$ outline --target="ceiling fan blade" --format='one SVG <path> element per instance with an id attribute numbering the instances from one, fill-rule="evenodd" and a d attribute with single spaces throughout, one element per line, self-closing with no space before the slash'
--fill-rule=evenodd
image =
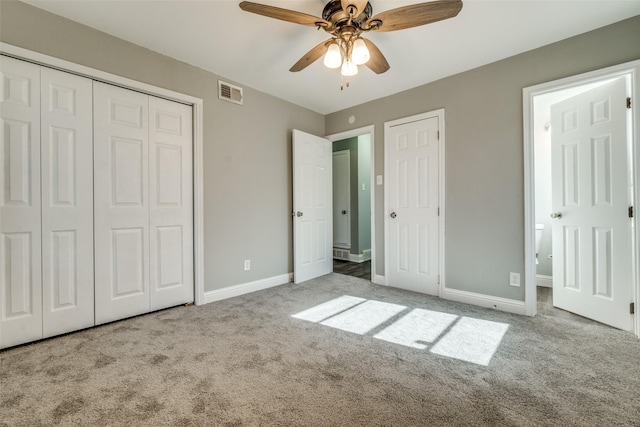
<path id="1" fill-rule="evenodd" d="M 454 17 L 459 13 L 462 8 L 462 0 L 437 0 L 389 10 L 381 13 L 373 17 L 367 21 L 367 25 L 372 25 L 376 31 L 384 32 L 400 30 L 410 28 L 427 24 Z M 375 28 L 376 21 L 381 21 L 382 23 L 379 28 Z"/>
<path id="2" fill-rule="evenodd" d="M 368 0 L 341 0 L 341 5 L 343 10 L 348 13 L 348 7 L 353 5 L 356 9 L 356 11 L 353 17 L 355 18 L 356 17 L 360 15 L 365 9 L 368 3 Z"/>
<path id="3" fill-rule="evenodd" d="M 325 54 L 328 49 L 329 45 L 333 39 L 330 39 L 319 44 L 313 48 L 308 52 L 297 62 L 290 68 L 289 72 L 297 72 L 302 70 L 314 62 Z"/>
<path id="4" fill-rule="evenodd" d="M 298 24 L 310 26 L 319 26 L 326 27 L 330 25 L 329 22 L 321 18 L 303 13 L 271 6 L 246 1 L 242 1 L 239 5 L 242 10 L 253 13 Z"/>
<path id="5" fill-rule="evenodd" d="M 365 65 L 377 74 L 381 74 L 385 72 L 391 68 L 389 64 L 384 56 L 375 44 L 369 40 L 363 38 L 368 50 L 369 50 L 370 58 L 368 62 Z"/>

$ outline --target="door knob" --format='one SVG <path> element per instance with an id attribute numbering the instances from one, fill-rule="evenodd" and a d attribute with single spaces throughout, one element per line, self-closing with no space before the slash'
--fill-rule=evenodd
<path id="1" fill-rule="evenodd" d="M 296 215 L 298 216 L 296 217 L 301 217 L 303 216 L 303 212 L 299 211 L 297 211 Z"/>
<path id="2" fill-rule="evenodd" d="M 348 212 L 346 210 L 342 210 L 341 212 L 342 214 L 346 214 Z"/>
<path id="3" fill-rule="evenodd" d="M 391 212 L 390 215 L 391 218 L 396 218 L 397 215 L 396 212 Z"/>
<path id="4" fill-rule="evenodd" d="M 550 214 L 551 218 L 558 219 L 562 217 L 562 213 L 558 212 L 555 212 Z"/>

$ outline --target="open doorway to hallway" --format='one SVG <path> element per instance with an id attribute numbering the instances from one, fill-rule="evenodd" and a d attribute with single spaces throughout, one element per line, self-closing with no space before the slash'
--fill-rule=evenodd
<path id="1" fill-rule="evenodd" d="M 332 142 L 333 162 L 333 260 L 334 272 L 371 280 L 373 251 L 372 207 L 373 193 L 372 189 L 373 151 L 373 128 L 369 127 L 329 137 Z"/>

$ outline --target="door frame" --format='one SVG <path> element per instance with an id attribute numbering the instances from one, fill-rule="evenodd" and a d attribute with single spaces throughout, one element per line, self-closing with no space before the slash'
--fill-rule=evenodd
<path id="1" fill-rule="evenodd" d="M 533 86 L 523 88 L 523 111 L 524 175 L 524 232 L 525 278 L 524 282 L 525 290 L 525 314 L 529 316 L 535 316 L 537 311 L 535 248 L 535 179 L 534 156 L 534 101 L 535 97 L 556 91 L 620 77 L 626 78 L 631 89 L 632 107 L 636 109 L 640 98 L 640 60 L 634 61 Z M 633 323 L 635 336 L 640 337 L 640 317 L 638 313 L 640 298 L 640 220 L 636 212 L 632 220 L 634 232 L 632 239 L 632 274 L 633 280 L 632 289 L 633 293 L 632 300 L 635 304 L 636 312 Z M 632 108 L 628 113 L 630 117 L 631 159 L 633 171 L 633 204 L 637 212 L 637 206 L 640 199 L 640 121 Z"/>
<path id="2" fill-rule="evenodd" d="M 439 210 L 438 221 L 439 231 L 438 235 L 439 265 L 439 272 L 438 295 L 441 299 L 445 297 L 446 284 L 445 265 L 445 167 L 445 140 L 446 136 L 445 127 L 445 108 L 435 110 L 390 121 L 384 123 L 385 135 L 385 145 L 387 141 L 387 136 L 391 127 L 436 117 L 438 118 L 439 125 L 438 152 L 438 204 Z M 385 253 L 385 272 L 388 267 L 388 229 L 387 222 L 388 202 L 389 198 L 388 193 L 387 178 L 388 167 L 385 150 L 384 163 L 385 182 L 384 191 L 384 231 L 385 241 L 384 245 Z"/>
<path id="3" fill-rule="evenodd" d="M 376 222 L 375 217 L 375 188 L 376 184 L 375 175 L 375 144 L 374 135 L 375 125 L 369 125 L 364 127 L 337 133 L 325 136 L 331 143 L 350 138 L 365 135 L 369 135 L 370 152 L 371 154 L 370 180 L 371 204 L 370 203 L 371 216 L 371 281 L 377 284 L 384 285 L 384 276 L 378 276 L 376 273 L 376 243 L 375 226 Z"/>
<path id="4" fill-rule="evenodd" d="M 84 77 L 151 95 L 188 105 L 193 108 L 193 157 L 192 161 L 193 169 L 193 237 L 194 261 L 194 297 L 196 305 L 205 304 L 204 289 L 204 211 L 203 188 L 204 183 L 203 172 L 203 99 L 155 86 L 78 64 L 5 43 L 0 42 L 0 54 Z"/>

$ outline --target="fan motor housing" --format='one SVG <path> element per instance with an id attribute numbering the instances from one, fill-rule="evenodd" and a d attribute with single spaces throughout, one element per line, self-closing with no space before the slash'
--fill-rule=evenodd
<path id="1" fill-rule="evenodd" d="M 341 0 L 332 0 L 323 8 L 322 18 L 327 21 L 331 22 L 333 26 L 338 28 L 349 21 L 349 13 L 343 10 Z M 364 11 L 352 20 L 351 25 L 353 25 L 360 28 L 372 15 L 373 9 L 370 3 L 367 3 Z"/>

